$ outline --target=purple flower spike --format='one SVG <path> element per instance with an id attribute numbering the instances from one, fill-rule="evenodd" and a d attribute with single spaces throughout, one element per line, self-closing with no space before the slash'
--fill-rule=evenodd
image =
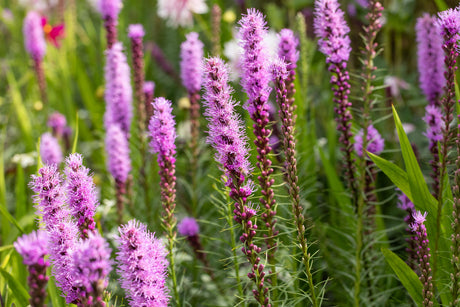
<path id="1" fill-rule="evenodd" d="M 110 49 L 114 45 L 117 40 L 117 29 L 116 27 L 118 23 L 118 16 L 121 10 L 122 6 L 122 0 L 98 0 L 97 7 L 103 18 L 105 22 L 105 26 L 107 34 L 107 48 Z"/>
<path id="2" fill-rule="evenodd" d="M 144 37 L 145 34 L 143 26 L 140 24 L 130 24 L 128 28 L 128 37 L 132 39 L 135 39 Z"/>
<path id="3" fill-rule="evenodd" d="M 344 17 L 344 13 L 340 8 L 340 6 L 337 0 L 317 0 L 315 3 L 315 15 L 314 24 L 315 34 L 319 39 L 318 43 L 320 48 L 320 51 L 327 56 L 327 62 L 330 63 L 340 64 L 348 61 L 351 50 L 350 41 L 348 34 L 350 30 L 345 21 Z"/>
<path id="4" fill-rule="evenodd" d="M 106 306 L 103 300 L 103 293 L 108 284 L 108 275 L 111 270 L 111 264 L 110 255 L 111 251 L 107 242 L 98 233 L 91 233 L 87 239 L 79 242 L 71 253 L 71 258 L 73 263 L 71 271 L 73 278 L 73 282 L 74 288 L 78 289 L 80 302 L 81 306 Z"/>
<path id="5" fill-rule="evenodd" d="M 43 217 L 44 226 L 46 230 L 50 229 L 68 216 L 68 211 L 64 204 L 65 198 L 64 189 L 62 185 L 62 178 L 56 165 L 47 165 L 39 170 L 39 176 L 32 175 L 32 180 L 29 185 L 36 194 L 34 197 L 34 201 L 39 212 Z"/>
<path id="6" fill-rule="evenodd" d="M 247 178 L 251 169 L 248 159 L 247 139 L 244 133 L 242 122 L 234 110 L 236 104 L 230 96 L 232 90 L 228 83 L 228 71 L 222 60 L 218 58 L 206 59 L 204 71 L 204 104 L 206 108 L 204 113 L 208 120 L 209 134 L 208 141 L 216 150 L 215 158 L 220 164 L 227 178 L 226 185 L 231 188 L 230 197 L 235 201 L 234 220 L 241 225 L 243 233 L 239 240 L 243 243 L 242 251 L 251 265 L 251 271 L 247 276 L 255 283 L 256 287 L 253 291 L 255 299 L 262 305 L 268 306 L 269 301 L 268 289 L 264 284 L 265 275 L 264 266 L 260 261 L 261 248 L 253 243 L 257 227 L 253 218 L 257 212 L 246 204 L 253 191 L 252 182 Z"/>
<path id="7" fill-rule="evenodd" d="M 442 95 L 443 90 L 442 89 L 445 84 L 443 56 L 442 44 L 443 44 L 439 26 L 436 17 L 432 17 L 425 13 L 423 16 L 417 19 L 416 28 L 416 34 L 418 51 L 417 52 L 419 76 L 420 87 L 431 105 L 440 106 L 440 98 Z"/>
<path id="8" fill-rule="evenodd" d="M 150 119 L 153 114 L 153 108 L 152 104 L 154 96 L 155 84 L 153 81 L 145 81 L 144 84 L 143 88 L 145 105 L 146 117 L 146 125 L 147 127 Z"/>
<path id="9" fill-rule="evenodd" d="M 106 51 L 107 62 L 105 68 L 105 77 L 106 87 L 105 91 L 106 111 L 104 119 L 106 129 L 111 125 L 117 123 L 128 137 L 129 134 L 132 115 L 132 89 L 130 79 L 130 70 L 125 55 L 122 51 L 123 48 L 121 43 L 116 43 L 112 48 Z"/>
<path id="10" fill-rule="evenodd" d="M 192 217 L 185 217 L 178 225 L 178 231 L 180 235 L 189 237 L 198 235 L 200 230 L 197 221 Z"/>
<path id="11" fill-rule="evenodd" d="M 419 278 L 422 283 L 423 287 L 422 293 L 423 301 L 423 306 L 433 306 L 433 289 L 432 276 L 430 264 L 430 256 L 429 241 L 427 237 L 427 232 L 424 223 L 425 222 L 427 213 L 422 214 L 421 212 L 417 211 L 413 215 L 414 222 L 411 226 L 411 228 L 414 233 L 414 241 L 416 242 L 417 254 L 419 263 L 419 267 L 421 274 Z"/>
<path id="12" fill-rule="evenodd" d="M 92 176 L 88 173 L 91 171 L 82 164 L 82 156 L 79 154 L 71 154 L 66 160 L 66 166 L 65 170 L 66 180 L 67 203 L 69 206 L 72 214 L 76 220 L 82 238 L 87 238 L 90 232 L 95 232 L 95 227 L 94 216 L 98 202 L 95 189 L 95 185 Z"/>
<path id="13" fill-rule="evenodd" d="M 62 162 L 63 158 L 62 150 L 58 142 L 58 140 L 49 133 L 45 133 L 41 136 L 40 143 L 40 154 L 42 161 L 46 164 L 54 164 L 58 165 Z"/>
<path id="14" fill-rule="evenodd" d="M 119 125 L 112 125 L 108 127 L 106 139 L 106 149 L 108 157 L 108 169 L 109 171 L 117 182 L 125 183 L 128 179 L 128 175 L 131 169 L 131 161 L 129 155 L 129 148 L 127 140 L 125 135 L 121 129 Z"/>
<path id="15" fill-rule="evenodd" d="M 153 152 L 158 154 L 163 157 L 172 157 L 175 153 L 176 147 L 174 142 L 176 137 L 174 116 L 172 114 L 172 109 L 171 102 L 163 97 L 155 98 L 154 104 L 153 102 L 154 113 L 150 121 L 149 129 L 152 139 L 150 143 Z"/>
<path id="16" fill-rule="evenodd" d="M 169 299 L 168 290 L 165 284 L 167 276 L 167 270 L 168 262 L 166 259 L 167 252 L 161 241 L 148 231 L 145 225 L 135 220 L 132 220 L 119 228 L 120 236 L 118 240 L 119 246 L 116 259 L 118 263 L 118 272 L 121 277 L 120 283 L 122 288 L 126 291 L 127 296 L 132 306 L 160 307 L 164 306 L 168 306 Z"/>
<path id="17" fill-rule="evenodd" d="M 41 16 L 36 12 L 30 11 L 26 16 L 24 20 L 23 29 L 24 41 L 26 50 L 32 58 L 37 61 L 41 61 L 46 53 L 46 43 L 45 39 L 41 20 Z"/>
<path id="18" fill-rule="evenodd" d="M 48 230 L 48 248 L 52 265 L 52 273 L 56 280 L 57 286 L 62 290 L 62 296 L 66 298 L 66 303 L 77 303 L 80 296 L 79 291 L 74 287 L 73 274 L 70 274 L 73 268 L 73 264 L 71 252 L 75 247 L 77 243 L 77 238 L 79 237 L 77 224 L 69 220 L 69 215 L 57 223 L 52 225 Z"/>
<path id="19" fill-rule="evenodd" d="M 46 232 L 40 230 L 38 231 L 34 231 L 29 234 L 23 235 L 14 242 L 14 246 L 17 251 L 23 258 L 23 262 L 27 267 L 29 272 L 28 281 L 30 298 L 29 302 L 31 307 L 39 307 L 44 306 L 46 297 L 46 285 L 49 278 L 46 274 L 46 271 L 49 264 L 44 258 L 48 254 L 46 246 L 47 244 L 47 237 Z"/>
<path id="20" fill-rule="evenodd" d="M 282 29 L 278 35 L 280 40 L 278 52 L 278 56 L 286 62 L 288 70 L 290 74 L 295 74 L 295 70 L 297 66 L 297 62 L 299 58 L 299 53 L 297 49 L 299 44 L 299 40 L 291 29 Z"/>
<path id="21" fill-rule="evenodd" d="M 429 147 L 434 146 L 437 142 L 442 140 L 442 112 L 440 108 L 434 105 L 428 105 L 426 108 L 425 116 L 423 119 L 427 125 L 427 131 L 425 135 L 429 140 L 431 145 Z"/>
<path id="22" fill-rule="evenodd" d="M 373 125 L 368 125 L 367 142 L 367 147 L 366 151 L 378 155 L 383 151 L 384 147 L 384 140 L 381 136 L 377 130 Z M 361 157 L 363 156 L 363 136 L 364 132 L 362 128 L 355 136 L 355 141 L 354 148 L 357 154 Z"/>
<path id="23" fill-rule="evenodd" d="M 56 112 L 55 112 L 50 115 L 48 119 L 47 126 L 51 128 L 53 132 L 53 135 L 59 137 L 63 135 L 67 127 L 67 122 L 65 116 L 60 113 Z"/>
<path id="24" fill-rule="evenodd" d="M 199 40 L 199 36 L 197 32 L 192 32 L 186 35 L 186 39 L 181 45 L 181 73 L 182 83 L 189 93 L 194 93 L 199 92 L 201 88 L 202 76 L 202 71 L 201 71 L 203 56 L 203 43 Z"/>
<path id="25" fill-rule="evenodd" d="M 263 41 L 267 33 L 266 23 L 263 14 L 254 9 L 249 9 L 247 14 L 239 21 L 239 34 L 241 39 L 240 44 L 244 51 L 242 55 L 242 67 L 243 71 L 242 80 L 242 85 L 248 96 L 248 100 L 246 107 L 252 118 L 256 111 L 263 113 L 268 113 L 266 104 L 271 90 L 269 86 L 270 76 L 268 69 L 269 63 L 269 57 L 267 49 Z"/>

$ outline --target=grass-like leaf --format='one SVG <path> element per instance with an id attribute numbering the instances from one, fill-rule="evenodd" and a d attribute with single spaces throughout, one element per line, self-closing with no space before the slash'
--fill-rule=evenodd
<path id="1" fill-rule="evenodd" d="M 5 268 L 0 267 L 0 273 L 6 281 L 8 285 L 8 287 L 12 290 L 12 294 L 16 300 L 18 304 L 18 306 L 28 306 L 29 295 L 27 291 L 21 283 L 20 283 L 8 272 L 4 269 Z"/>

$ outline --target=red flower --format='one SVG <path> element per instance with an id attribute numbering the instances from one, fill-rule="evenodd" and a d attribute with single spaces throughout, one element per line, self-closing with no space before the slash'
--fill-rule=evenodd
<path id="1" fill-rule="evenodd" d="M 42 25 L 43 29 L 46 39 L 52 43 L 55 47 L 59 48 L 60 46 L 60 42 L 59 42 L 65 35 L 65 29 L 64 24 L 59 24 L 55 26 L 50 25 L 48 22 L 46 17 L 42 17 Z"/>

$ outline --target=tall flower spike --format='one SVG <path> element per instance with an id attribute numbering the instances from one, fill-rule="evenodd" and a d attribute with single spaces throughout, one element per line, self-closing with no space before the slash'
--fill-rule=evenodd
<path id="1" fill-rule="evenodd" d="M 127 137 L 129 134 L 132 116 L 132 89 L 130 79 L 130 70 L 125 55 L 122 50 L 123 48 L 121 43 L 116 43 L 112 48 L 106 51 L 106 55 L 107 59 L 105 69 L 105 78 L 106 86 L 105 93 L 106 111 L 104 116 L 104 120 L 106 129 L 113 124 L 119 124 Z"/>
<path id="2" fill-rule="evenodd" d="M 43 163 L 48 164 L 52 164 L 59 165 L 63 160 L 63 155 L 61 147 L 57 139 L 47 132 L 42 135 L 40 139 L 40 156 Z"/>
<path id="3" fill-rule="evenodd" d="M 147 229 L 145 225 L 135 220 L 131 220 L 126 224 L 119 227 L 120 236 L 118 240 L 119 244 L 117 255 L 118 269 L 118 273 L 121 277 L 120 283 L 122 288 L 126 291 L 127 296 L 132 306 L 160 307 L 164 306 L 168 306 L 169 300 L 168 290 L 166 284 L 168 262 L 166 259 L 167 252 L 160 239 L 155 238 L 154 234 L 150 233 Z"/>
<path id="4" fill-rule="evenodd" d="M 292 208 L 294 219 L 297 229 L 297 236 L 302 252 L 302 260 L 305 266 L 309 284 L 313 306 L 318 306 L 315 288 L 311 271 L 311 257 L 308 251 L 308 245 L 305 236 L 305 231 L 303 211 L 303 207 L 300 201 L 300 188 L 298 182 L 295 133 L 294 117 L 293 110 L 286 85 L 291 75 L 287 68 L 289 64 L 286 63 L 284 59 L 279 58 L 273 61 L 271 68 L 276 91 L 276 98 L 279 109 L 279 115 L 282 126 L 283 145 L 285 157 L 284 173 L 292 203 Z"/>
<path id="5" fill-rule="evenodd" d="M 438 193 L 436 197 L 438 201 L 438 207 L 436 219 L 436 226 L 437 225 L 434 244 L 436 251 L 439 244 L 441 231 L 440 227 L 442 214 L 442 209 L 444 202 L 443 197 L 444 183 L 444 179 L 447 173 L 448 154 L 450 149 L 450 143 L 455 136 L 455 132 L 459 132 L 451 128 L 456 99 L 455 98 L 455 76 L 457 68 L 458 48 L 458 43 L 460 28 L 460 14 L 459 7 L 455 9 L 449 9 L 438 14 L 439 18 L 438 23 L 443 40 L 444 62 L 446 71 L 444 75 L 446 80 L 444 88 L 444 95 L 441 101 L 443 112 L 442 139 L 440 142 L 439 158 L 441 162 L 438 174 L 439 186 Z M 458 295 L 458 288 L 459 278 L 455 273 L 452 291 L 455 300 Z M 437 267 L 438 253 L 434 253 L 433 258 L 433 273 L 435 279 L 436 277 Z M 454 193 L 454 204 L 460 199 L 460 191 Z M 460 186 L 460 178 L 455 177 L 455 181 L 454 186 Z M 460 152 L 460 144 L 457 139 L 456 146 L 458 155 Z M 457 159 L 456 166 L 458 170 L 460 166 L 460 159 Z M 454 267 L 454 271 L 459 270 Z"/>
<path id="6" fill-rule="evenodd" d="M 152 104 L 154 96 L 155 84 L 153 81 L 145 81 L 143 89 L 145 100 L 146 121 L 146 125 L 148 128 L 148 124 L 150 119 L 153 114 L 153 109 Z"/>
<path id="7" fill-rule="evenodd" d="M 230 96 L 232 90 L 228 83 L 228 73 L 227 68 L 222 60 L 218 58 L 210 58 L 205 61 L 204 74 L 204 95 L 205 115 L 208 121 L 208 141 L 216 151 L 215 160 L 221 164 L 221 168 L 227 177 L 227 186 L 231 188 L 230 197 L 235 201 L 234 220 L 241 225 L 243 233 L 239 240 L 243 243 L 242 251 L 251 265 L 251 271 L 247 276 L 255 283 L 256 287 L 253 291 L 255 299 L 263 306 L 270 306 L 268 288 L 264 286 L 265 276 L 264 267 L 259 256 L 261 249 L 253 241 L 256 234 L 257 227 L 255 220 L 256 211 L 247 205 L 248 199 L 252 194 L 253 186 L 251 181 L 247 179 L 251 170 L 248 155 L 247 138 L 244 133 L 243 124 L 234 109 L 236 104 Z"/>
<path id="8" fill-rule="evenodd" d="M 42 101 L 46 103 L 47 99 L 46 92 L 46 82 L 43 68 L 42 63 L 43 58 L 46 52 L 46 43 L 43 30 L 41 21 L 42 19 L 40 15 L 37 12 L 31 11 L 25 16 L 23 27 L 24 42 L 26 50 L 34 61 L 34 69 L 36 74 Z"/>
<path id="9" fill-rule="evenodd" d="M 280 58 L 286 62 L 286 67 L 288 72 L 288 76 L 285 82 L 288 96 L 288 98 L 293 100 L 294 92 L 295 94 L 294 83 L 296 72 L 297 62 L 299 58 L 299 53 L 298 49 L 299 41 L 291 29 L 282 29 L 278 35 L 280 40 L 279 42 L 278 55 Z M 292 105 L 294 101 L 290 101 Z"/>
<path id="10" fill-rule="evenodd" d="M 44 306 L 46 297 L 46 285 L 49 278 L 46 274 L 46 271 L 49 264 L 44 258 L 48 253 L 46 246 L 47 244 L 47 236 L 45 231 L 40 230 L 38 231 L 34 231 L 29 234 L 26 234 L 20 237 L 14 242 L 14 246 L 18 253 L 23 257 L 23 261 L 29 271 L 28 282 L 30 298 L 29 301 L 31 307 L 39 307 Z"/>
<path id="11" fill-rule="evenodd" d="M 440 29 L 435 17 L 425 13 L 422 17 L 417 18 L 416 28 L 417 53 L 419 77 L 420 87 L 425 95 L 430 104 L 439 107 L 441 104 L 440 99 L 442 95 L 442 89 L 445 84 L 443 56 L 442 44 L 442 37 L 440 31 Z"/>
<path id="12" fill-rule="evenodd" d="M 421 274 L 419 278 L 423 286 L 422 295 L 423 300 L 422 304 L 424 307 L 433 306 L 433 287 L 431 270 L 430 263 L 430 256 L 429 241 L 427 237 L 427 232 L 424 223 L 426 219 L 426 213 L 422 214 L 418 211 L 416 211 L 413 216 L 414 222 L 411 226 L 411 228 L 415 235 L 414 240 L 416 244 L 419 267 Z"/>
<path id="13" fill-rule="evenodd" d="M 441 108 L 433 104 L 434 105 L 427 105 L 425 109 L 425 115 L 423 119 L 427 125 L 427 129 L 424 135 L 428 138 L 429 142 L 429 148 L 432 155 L 432 159 L 430 163 L 432 167 L 432 173 L 430 174 L 433 180 L 433 193 L 434 197 L 437 197 L 439 190 L 439 176 L 440 166 L 438 142 L 442 141 L 443 137 L 442 125 L 443 121 L 443 116 Z"/>
<path id="14" fill-rule="evenodd" d="M 143 42 L 142 40 L 145 34 L 142 24 L 131 24 L 128 29 L 128 36 L 131 41 L 132 61 L 134 73 L 135 95 L 137 102 L 137 108 L 138 124 L 139 134 L 142 135 L 144 133 L 146 117 L 145 114 L 144 77 L 145 79 L 144 68 L 144 63 Z"/>
<path id="15" fill-rule="evenodd" d="M 333 86 L 337 128 L 340 134 L 341 150 L 345 152 L 345 170 L 349 187 L 350 188 L 354 199 L 356 199 L 358 194 L 356 185 L 354 160 L 352 157 L 353 148 L 351 126 L 352 116 L 350 111 L 351 103 L 347 98 L 350 92 L 349 75 L 347 69 L 347 63 L 351 51 L 350 40 L 348 34 L 350 30 L 345 21 L 343 12 L 340 8 L 337 0 L 315 0 L 315 10 L 314 27 L 316 36 L 319 38 L 318 43 L 320 51 L 326 55 L 326 61 L 329 65 L 329 71 L 333 74 L 330 81 Z"/>
<path id="16" fill-rule="evenodd" d="M 66 166 L 65 170 L 66 180 L 66 187 L 67 203 L 77 223 L 82 238 L 88 238 L 89 234 L 95 231 L 95 225 L 94 216 L 98 202 L 95 189 L 95 185 L 92 176 L 88 173 L 91 171 L 82 164 L 82 156 L 78 153 L 72 154 L 66 159 Z"/>
<path id="17" fill-rule="evenodd" d="M 104 25 L 106 29 L 107 49 L 110 49 L 114 45 L 117 40 L 117 32 L 118 16 L 120 12 L 123 5 L 121 0 L 97 0 L 97 7 L 101 15 L 104 20 Z"/>
<path id="18" fill-rule="evenodd" d="M 199 92 L 201 88 L 202 78 L 203 45 L 203 44 L 199 39 L 198 33 L 192 32 L 186 35 L 186 40 L 181 45 L 181 76 L 183 85 L 187 90 L 190 103 L 191 138 L 190 147 L 192 154 L 191 168 L 192 184 L 196 191 L 196 173 L 199 153 L 198 151 L 200 108 L 200 96 Z"/>
<path id="19" fill-rule="evenodd" d="M 398 200 L 397 204 L 398 208 L 407 212 L 407 214 L 404 219 L 405 223 L 407 224 L 406 231 L 407 235 L 406 242 L 408 243 L 408 247 L 406 249 L 408 256 L 407 262 L 410 267 L 415 270 L 417 263 L 416 243 L 414 240 L 414 233 L 412 230 L 411 226 L 414 222 L 413 216 L 415 213 L 415 206 L 406 195 L 401 191 L 399 191 Z"/>
<path id="20" fill-rule="evenodd" d="M 116 193 L 118 216 L 118 220 L 121 221 L 122 219 L 124 203 L 125 203 L 126 185 L 129 173 L 131 170 L 131 161 L 129 155 L 129 145 L 125 135 L 118 124 L 108 126 L 105 143 L 107 155 L 108 155 L 107 162 L 108 169 L 115 180 L 116 186 Z"/>
<path id="21" fill-rule="evenodd" d="M 162 203 L 164 211 L 162 217 L 163 223 L 168 241 L 167 249 L 169 255 L 171 276 L 173 281 L 173 290 L 176 301 L 179 305 L 179 298 L 175 271 L 173 250 L 176 237 L 176 219 L 174 215 L 174 211 L 176 206 L 176 194 L 175 157 L 176 151 L 175 140 L 176 136 L 175 125 L 175 121 L 172 112 L 171 102 L 162 97 L 154 99 L 153 108 L 153 114 L 150 121 L 149 127 L 150 135 L 152 139 L 150 145 L 153 152 L 158 154 L 157 159 L 159 167 L 161 196 Z"/>
<path id="22" fill-rule="evenodd" d="M 69 273 L 73 270 L 73 264 L 71 252 L 76 246 L 79 235 L 77 225 L 71 220 L 69 215 L 55 224 L 48 228 L 48 248 L 52 265 L 52 273 L 56 280 L 57 286 L 61 289 L 62 293 L 61 295 L 66 298 L 66 302 L 76 304 L 80 303 L 81 292 L 74 285 L 74 275 Z"/>
<path id="23" fill-rule="evenodd" d="M 103 294 L 108 284 L 108 275 L 111 270 L 111 263 L 110 256 L 111 250 L 105 239 L 99 233 L 91 233 L 87 239 L 79 242 L 71 252 L 72 267 L 70 273 L 73 277 L 73 287 L 79 290 L 80 295 L 79 300 L 79 306 L 87 306 L 102 307 L 107 306 L 103 300 Z"/>
<path id="24" fill-rule="evenodd" d="M 269 55 L 266 47 L 264 44 L 264 38 L 267 34 L 266 23 L 262 14 L 254 9 L 249 9 L 239 22 L 240 45 L 243 49 L 242 60 L 242 85 L 248 96 L 248 100 L 246 107 L 254 123 L 253 128 L 254 134 L 256 138 L 254 142 L 257 148 L 257 165 L 261 172 L 261 174 L 258 179 L 261 190 L 262 196 L 259 200 L 263 209 L 262 218 L 264 227 L 268 230 L 265 236 L 268 255 L 272 273 L 271 278 L 273 287 L 275 290 L 274 299 L 276 299 L 277 276 L 275 263 L 276 239 L 278 232 L 275 228 L 276 205 L 272 186 L 275 180 L 270 176 L 273 172 L 272 163 L 268 156 L 272 150 L 269 138 L 273 129 L 269 126 L 269 107 L 267 102 L 271 90 L 269 86 L 269 82 L 271 78 L 269 70 Z"/>

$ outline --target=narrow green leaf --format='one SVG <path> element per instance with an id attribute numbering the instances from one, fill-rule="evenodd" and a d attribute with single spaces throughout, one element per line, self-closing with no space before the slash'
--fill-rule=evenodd
<path id="1" fill-rule="evenodd" d="M 79 133 L 79 120 L 78 111 L 76 114 L 75 135 L 75 137 L 74 137 L 72 149 L 72 153 L 75 153 L 76 151 L 78 139 Z"/>
<path id="2" fill-rule="evenodd" d="M 5 250 L 13 249 L 14 246 L 11 244 L 12 245 L 8 245 L 0 246 L 0 252 L 7 251 Z"/>
<path id="3" fill-rule="evenodd" d="M 26 186 L 25 179 L 24 171 L 20 163 L 18 163 L 17 168 L 16 177 L 15 192 L 16 208 L 16 212 L 15 216 L 17 220 L 20 220 L 27 212 L 27 195 L 25 187 Z"/>
<path id="4" fill-rule="evenodd" d="M 413 200 L 408 179 L 407 173 L 399 167 L 393 163 L 380 157 L 369 152 L 367 152 L 372 161 L 382 170 L 385 174 L 409 199 Z"/>
<path id="5" fill-rule="evenodd" d="M 47 290 L 53 307 L 62 306 L 66 306 L 64 298 L 61 297 L 58 288 L 57 288 L 54 276 L 52 276 L 50 268 L 48 268 L 47 271 L 47 276 L 49 276 L 50 277 L 47 285 Z"/>
<path id="6" fill-rule="evenodd" d="M 387 262 L 390 266 L 408 292 L 408 293 L 413 300 L 417 306 L 421 306 L 423 301 L 422 294 L 423 286 L 416 273 L 402 260 L 398 256 L 388 249 L 382 248 L 381 250 Z"/>
<path id="7" fill-rule="evenodd" d="M 23 234 L 24 232 L 22 228 L 14 217 L 7 211 L 6 206 L 4 203 L 0 203 L 0 213 L 12 224 Z"/>
<path id="8" fill-rule="evenodd" d="M 19 306 L 28 306 L 29 295 L 27 291 L 21 283 L 20 283 L 9 273 L 4 269 L 0 267 L 0 273 L 6 281 L 8 285 L 8 286 L 12 291 L 13 296 L 14 296 L 17 301 Z"/>

